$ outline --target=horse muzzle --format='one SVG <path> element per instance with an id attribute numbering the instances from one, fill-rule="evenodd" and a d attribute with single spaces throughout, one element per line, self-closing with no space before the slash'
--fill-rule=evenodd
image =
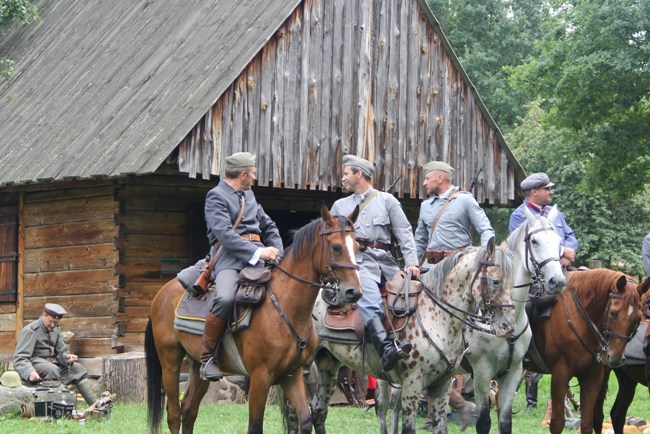
<path id="1" fill-rule="evenodd" d="M 492 322 L 492 326 L 497 337 L 506 337 L 511 335 L 514 331 L 514 322 L 511 317 L 514 316 L 509 313 L 502 312 L 504 313 L 497 314 Z"/>
<path id="2" fill-rule="evenodd" d="M 349 288 L 344 291 L 343 290 L 344 302 L 347 303 L 354 303 L 358 301 L 361 297 L 362 295 L 362 290 L 358 290 L 354 288 Z"/>

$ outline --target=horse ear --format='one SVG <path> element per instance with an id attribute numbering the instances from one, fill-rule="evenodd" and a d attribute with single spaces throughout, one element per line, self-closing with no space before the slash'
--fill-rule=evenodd
<path id="1" fill-rule="evenodd" d="M 493 258 L 494 256 L 495 251 L 496 247 L 495 237 L 491 237 L 488 242 L 487 245 L 487 251 L 489 258 Z"/>
<path id="2" fill-rule="evenodd" d="M 625 288 L 627 284 L 627 278 L 625 275 L 621 275 L 617 280 L 616 282 L 616 286 L 617 292 L 621 293 L 624 292 Z"/>
<path id="3" fill-rule="evenodd" d="M 557 205 L 553 205 L 547 216 L 547 219 L 552 223 L 554 223 L 558 215 L 558 210 Z"/>
<path id="4" fill-rule="evenodd" d="M 528 222 L 528 224 L 532 225 L 533 224 L 535 220 L 534 217 L 535 217 L 528 207 L 529 206 L 524 205 L 524 213 L 526 218 Z"/>
<path id="5" fill-rule="evenodd" d="M 357 221 L 356 220 L 358 217 L 360 210 L 358 204 L 353 211 L 348 217 L 353 223 Z"/>
<path id="6" fill-rule="evenodd" d="M 325 203 L 321 203 L 321 217 L 326 223 L 331 224 L 333 221 L 333 217 Z"/>
<path id="7" fill-rule="evenodd" d="M 648 276 L 638 287 L 640 297 L 641 296 L 647 292 L 650 288 L 650 276 Z"/>

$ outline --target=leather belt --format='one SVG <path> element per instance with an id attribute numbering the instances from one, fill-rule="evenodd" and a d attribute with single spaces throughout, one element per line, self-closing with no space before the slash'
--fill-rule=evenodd
<path id="1" fill-rule="evenodd" d="M 246 240 L 258 242 L 261 242 L 261 238 L 259 234 L 251 233 L 243 233 L 245 234 L 240 234 L 241 237 Z M 220 244 L 218 240 L 213 243 L 213 246 L 216 246 Z"/>
<path id="2" fill-rule="evenodd" d="M 369 247 L 383 250 L 388 251 L 389 251 L 391 246 L 389 243 L 385 243 L 380 241 L 369 241 L 368 239 L 362 238 L 357 238 L 357 242 L 359 243 L 360 248 L 362 251 Z"/>

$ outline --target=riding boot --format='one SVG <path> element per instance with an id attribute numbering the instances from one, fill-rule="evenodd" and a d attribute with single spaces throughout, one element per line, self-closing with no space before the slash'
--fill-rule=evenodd
<path id="1" fill-rule="evenodd" d="M 406 342 L 402 343 L 398 340 L 390 339 L 381 319 L 379 316 L 374 316 L 366 326 L 370 334 L 373 345 L 377 351 L 381 358 L 382 367 L 384 371 L 389 371 L 395 368 L 397 363 L 401 359 L 407 359 L 412 347 L 411 342 Z"/>
<path id="2" fill-rule="evenodd" d="M 227 327 L 227 321 L 219 318 L 209 312 L 206 317 L 206 319 L 202 341 L 201 356 L 202 365 L 200 369 L 200 375 L 201 379 L 209 381 L 219 381 L 223 376 L 216 360 L 216 355 L 219 344 Z"/>
<path id="3" fill-rule="evenodd" d="M 449 406 L 460 414 L 461 424 L 461 430 L 465 430 L 469 426 L 471 419 L 471 415 L 475 410 L 476 406 L 473 402 L 465 400 L 462 396 L 456 389 L 452 389 L 449 399 Z"/>
<path id="4" fill-rule="evenodd" d="M 527 411 L 531 409 L 537 408 L 538 398 L 538 383 L 543 375 L 541 374 L 527 371 L 526 385 L 526 389 Z"/>
<path id="5" fill-rule="evenodd" d="M 84 378 L 79 380 L 76 385 L 77 389 L 84 399 L 89 406 L 93 404 L 98 400 L 93 390 L 90 379 Z"/>

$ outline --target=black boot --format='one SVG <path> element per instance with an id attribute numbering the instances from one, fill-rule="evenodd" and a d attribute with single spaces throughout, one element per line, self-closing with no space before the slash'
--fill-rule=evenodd
<path id="1" fill-rule="evenodd" d="M 216 361 L 216 353 L 220 342 L 226 329 L 227 321 L 221 319 L 209 312 L 206 317 L 204 332 L 202 342 L 202 347 L 200 375 L 201 379 L 211 381 L 219 381 L 223 375 Z"/>
<path id="2" fill-rule="evenodd" d="M 541 378 L 542 374 L 532 372 L 527 370 L 526 387 L 526 393 L 527 405 L 526 410 L 537 408 L 538 398 L 538 383 Z"/>
<path id="3" fill-rule="evenodd" d="M 395 368 L 397 362 L 401 359 L 407 359 L 413 346 L 408 342 L 402 343 L 397 340 L 389 339 L 387 333 L 379 316 L 374 316 L 366 325 L 371 337 L 374 346 L 381 358 L 382 366 L 385 371 L 389 371 Z"/>

